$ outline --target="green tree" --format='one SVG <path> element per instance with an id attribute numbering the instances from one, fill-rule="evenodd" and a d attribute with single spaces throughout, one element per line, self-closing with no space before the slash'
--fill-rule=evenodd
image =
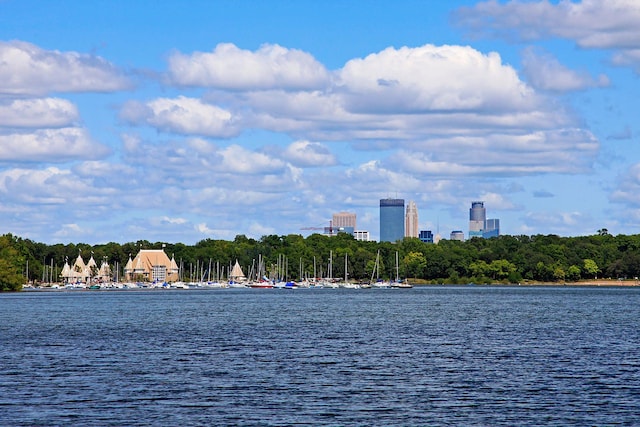
<path id="1" fill-rule="evenodd" d="M 426 267 L 426 260 L 422 252 L 418 252 L 412 251 L 407 254 L 403 259 L 404 268 L 406 277 L 417 278 L 422 278 Z"/>
<path id="2" fill-rule="evenodd" d="M 590 259 L 584 259 L 584 264 L 583 268 L 585 273 L 587 277 L 592 278 L 596 278 L 597 280 L 597 275 L 599 271 L 599 270 L 598 266 L 594 260 Z"/>
<path id="3" fill-rule="evenodd" d="M 25 282 L 25 278 L 22 273 L 24 257 L 20 253 L 17 248 L 17 240 L 10 234 L 0 236 L 0 291 L 17 291 L 21 290 L 22 286 Z"/>
<path id="4" fill-rule="evenodd" d="M 581 272 L 580 268 L 576 265 L 572 265 L 568 268 L 566 276 L 567 280 L 573 281 L 577 281 L 579 280 L 581 276 Z"/>

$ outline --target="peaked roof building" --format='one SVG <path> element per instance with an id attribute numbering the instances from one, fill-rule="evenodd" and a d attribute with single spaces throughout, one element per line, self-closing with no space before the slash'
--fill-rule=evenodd
<path id="1" fill-rule="evenodd" d="M 167 282 L 173 282 L 179 280 L 179 270 L 174 258 L 170 259 L 162 249 L 141 249 L 133 260 L 130 257 L 125 267 L 124 272 L 125 280 L 130 281 Z"/>

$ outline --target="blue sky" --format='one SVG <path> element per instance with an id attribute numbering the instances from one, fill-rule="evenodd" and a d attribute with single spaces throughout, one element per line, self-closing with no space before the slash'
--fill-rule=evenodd
<path id="1" fill-rule="evenodd" d="M 420 226 L 447 237 L 452 230 L 468 231 L 469 207 L 473 200 L 484 200 L 489 218 L 500 218 L 502 234 L 589 235 L 604 227 L 614 234 L 640 233 L 640 156 L 636 112 L 640 94 L 640 3 L 632 0 L 593 1 L 321 1 L 60 1 L 0 0 L 0 231 L 46 243 L 156 241 L 194 243 L 202 239 L 233 239 L 238 233 L 257 238 L 267 234 L 309 234 L 301 228 L 325 226 L 335 211 L 356 212 L 359 227 L 378 239 L 378 200 L 390 196 L 417 202 Z"/>

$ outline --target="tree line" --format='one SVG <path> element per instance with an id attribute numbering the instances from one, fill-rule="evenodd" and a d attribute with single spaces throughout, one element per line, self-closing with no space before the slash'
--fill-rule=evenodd
<path id="1" fill-rule="evenodd" d="M 475 238 L 465 241 L 442 240 L 437 244 L 428 244 L 414 238 L 407 238 L 397 243 L 356 241 L 351 235 L 342 233 L 332 237 L 315 234 L 305 237 L 298 235 L 266 235 L 257 240 L 238 234 L 233 241 L 205 239 L 193 245 L 142 240 L 122 244 L 113 242 L 95 245 L 81 243 L 47 245 L 7 234 L 0 236 L 0 290 L 19 290 L 24 283 L 52 280 L 57 282 L 65 260 L 71 265 L 80 254 L 86 263 L 91 255 L 99 265 L 105 259 L 115 272 L 117 266 L 121 273 L 129 257 L 134 257 L 140 249 L 162 249 L 182 267 L 185 280 L 199 280 L 201 274 L 209 265 L 228 266 L 238 261 L 246 274 L 259 257 L 263 258 L 267 273 L 279 263 L 278 270 L 291 280 L 309 277 L 327 277 L 330 270 L 333 277 L 340 278 L 345 276 L 345 260 L 349 280 L 370 280 L 379 253 L 378 267 L 379 277 L 384 279 L 405 278 L 413 279 L 417 283 L 518 283 L 524 281 L 553 282 L 567 282 L 598 278 L 634 278 L 640 276 L 640 235 L 612 235 L 600 229 L 594 236 L 562 237 L 554 235 L 511 236 L 507 235 L 489 239 Z"/>

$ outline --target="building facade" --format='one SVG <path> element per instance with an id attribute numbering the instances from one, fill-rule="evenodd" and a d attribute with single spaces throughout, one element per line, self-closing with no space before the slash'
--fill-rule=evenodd
<path id="1" fill-rule="evenodd" d="M 408 202 L 406 207 L 405 222 L 405 237 L 411 237 L 415 238 L 419 237 L 418 216 L 418 210 L 415 202 L 412 200 Z"/>
<path id="2" fill-rule="evenodd" d="M 486 219 L 486 210 L 482 201 L 473 201 L 470 210 L 469 233 L 469 239 L 476 237 L 487 238 L 498 237 L 500 234 L 500 228 L 499 219 Z"/>
<path id="3" fill-rule="evenodd" d="M 404 199 L 391 199 L 380 199 L 380 242 L 395 242 L 404 238 L 404 220 L 405 218 Z"/>
<path id="4" fill-rule="evenodd" d="M 174 282 L 179 280 L 179 269 L 174 259 L 169 259 L 163 249 L 141 249 L 133 260 L 130 257 L 125 267 L 124 272 L 125 280 L 130 281 L 161 282 Z"/>
<path id="5" fill-rule="evenodd" d="M 431 230 L 421 230 L 419 233 L 419 240 L 425 243 L 434 243 L 434 236 Z"/>
<path id="6" fill-rule="evenodd" d="M 450 233 L 450 240 L 464 241 L 464 235 L 463 231 L 459 230 L 455 230 Z"/>
<path id="7" fill-rule="evenodd" d="M 60 275 L 66 284 L 86 284 L 92 282 L 104 282 L 112 280 L 112 273 L 111 268 L 107 262 L 103 260 L 99 269 L 92 255 L 87 263 L 85 264 L 81 255 L 79 254 L 72 267 L 70 266 L 66 260 Z"/>
<path id="8" fill-rule="evenodd" d="M 354 236 L 355 240 L 360 241 L 370 241 L 370 236 L 369 231 L 356 230 L 355 232 L 354 230 Z"/>
<path id="9" fill-rule="evenodd" d="M 473 237 L 483 237 L 483 233 L 486 225 L 486 210 L 484 206 L 484 202 L 480 201 L 474 201 L 471 205 L 469 216 L 469 233 L 468 235 L 470 239 Z"/>
<path id="10" fill-rule="evenodd" d="M 338 213 L 334 213 L 332 217 L 332 226 L 337 228 L 344 227 L 350 227 L 355 230 L 356 228 L 356 214 L 348 212 L 340 212 Z"/>
<path id="11" fill-rule="evenodd" d="M 486 221 L 486 225 L 485 229 L 483 233 L 483 237 L 486 238 L 498 237 L 500 234 L 500 224 L 499 219 L 487 219 Z"/>

